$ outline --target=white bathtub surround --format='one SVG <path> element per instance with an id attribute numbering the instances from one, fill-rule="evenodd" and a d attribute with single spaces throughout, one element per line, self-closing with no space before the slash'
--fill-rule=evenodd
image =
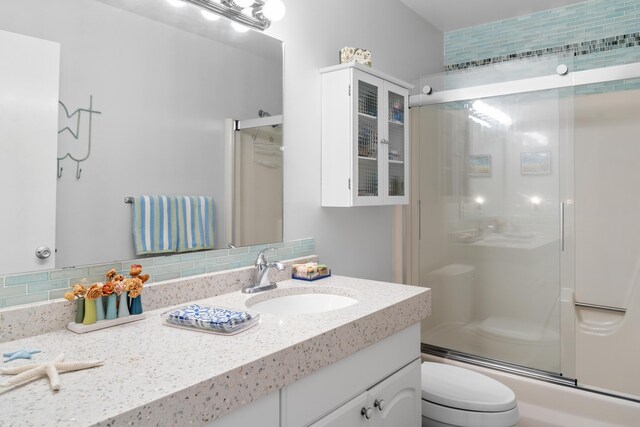
<path id="1" fill-rule="evenodd" d="M 143 308 L 147 311 L 235 291 L 250 283 L 253 277 L 253 267 L 244 267 L 236 269 L 172 280 L 147 284 L 143 289 L 142 298 Z M 66 328 L 69 323 L 74 321 L 75 315 L 75 306 L 62 298 L 61 299 L 0 310 L 0 342 L 5 342 Z M 276 281 L 287 279 L 291 277 L 291 264 L 317 260 L 316 256 L 311 256 L 282 261 L 287 267 L 282 272 L 274 271 L 271 277 Z"/>
<path id="2" fill-rule="evenodd" d="M 80 371 L 65 379 L 64 388 L 54 396 L 45 381 L 38 381 L 0 395 L 0 424 L 16 426 L 27 425 L 179 425 L 200 424 L 219 418 L 235 409 L 255 401 L 418 322 L 430 313 L 430 292 L 426 289 L 382 282 L 334 276 L 312 284 L 300 281 L 286 280 L 278 283 L 279 293 L 287 293 L 286 289 L 320 288 L 357 296 L 359 303 L 328 313 L 279 315 L 262 313 L 259 325 L 235 336 L 222 336 L 167 327 L 161 324 L 160 314 L 170 308 L 146 310 L 147 319 L 117 327 L 80 335 L 62 329 L 42 335 L 0 345 L 0 353 L 16 346 L 26 348 L 37 346 L 46 354 L 71 353 L 78 358 L 94 358 L 99 355 L 107 360 L 104 366 L 87 372 Z M 236 291 L 199 301 L 202 304 L 242 309 L 250 296 L 237 291 L 243 284 L 239 281 L 232 284 Z M 90 397 L 92 403 L 79 405 Z M 160 293 L 153 301 L 162 301 Z"/>
<path id="3" fill-rule="evenodd" d="M 468 364 L 423 354 L 423 360 L 449 364 L 473 370 L 488 376 L 500 382 L 510 388 L 516 395 L 521 417 L 518 427 L 573 427 L 578 426 L 601 427 L 624 427 L 637 426 L 640 418 L 640 403 L 630 401 L 570 387 L 557 385 Z"/>

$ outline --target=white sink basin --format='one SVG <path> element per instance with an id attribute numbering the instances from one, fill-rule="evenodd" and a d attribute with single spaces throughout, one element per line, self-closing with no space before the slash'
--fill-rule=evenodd
<path id="1" fill-rule="evenodd" d="M 335 310 L 347 307 L 357 303 L 357 299 L 347 296 L 322 293 L 301 293 L 303 294 L 285 295 L 275 295 L 271 298 L 253 303 L 257 297 L 251 298 L 247 301 L 247 306 L 251 309 L 260 312 L 275 314 L 306 314 L 326 312 Z"/>

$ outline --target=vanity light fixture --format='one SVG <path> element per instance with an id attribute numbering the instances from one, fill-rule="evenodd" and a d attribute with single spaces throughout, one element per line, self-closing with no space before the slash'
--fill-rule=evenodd
<path id="1" fill-rule="evenodd" d="M 225 17 L 238 24 L 241 24 L 242 29 L 234 24 L 234 29 L 242 32 L 246 31 L 244 28 L 251 28 L 263 31 L 269 27 L 272 21 L 276 21 L 284 17 L 285 11 L 285 7 L 281 0 L 176 0 L 168 0 L 173 4 L 175 2 L 192 4 L 208 12 Z"/>
<path id="2" fill-rule="evenodd" d="M 285 13 L 285 6 L 281 0 L 268 0 L 263 7 L 262 12 L 266 18 L 272 21 L 276 21 L 280 20 L 284 17 Z"/>

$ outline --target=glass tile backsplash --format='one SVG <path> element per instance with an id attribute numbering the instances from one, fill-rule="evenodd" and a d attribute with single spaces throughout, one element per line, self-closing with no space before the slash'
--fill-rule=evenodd
<path id="1" fill-rule="evenodd" d="M 143 265 L 144 273 L 150 275 L 149 283 L 249 266 L 253 264 L 259 251 L 270 246 L 278 250 L 265 253 L 269 260 L 278 260 L 291 259 L 315 254 L 315 238 L 306 238 L 297 240 L 268 244 L 257 245 L 231 249 L 224 249 L 136 259 L 125 261 L 75 267 L 39 272 L 0 277 L 0 308 L 61 298 L 70 286 L 86 278 L 90 283 L 104 281 L 106 272 L 114 267 L 119 273 L 127 274 L 131 264 Z"/>
<path id="2" fill-rule="evenodd" d="M 448 32 L 444 34 L 445 52 L 445 65 L 448 71 L 535 56 L 568 52 L 575 56 L 573 69 L 581 70 L 640 61 L 640 0 L 593 0 L 585 2 Z"/>

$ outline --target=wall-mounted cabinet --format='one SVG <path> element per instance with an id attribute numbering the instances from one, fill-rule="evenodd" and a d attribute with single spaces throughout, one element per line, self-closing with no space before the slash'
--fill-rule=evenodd
<path id="1" fill-rule="evenodd" d="M 360 64 L 351 63 L 321 69 L 322 81 L 322 206 L 339 207 L 408 204 L 409 153 L 408 92 L 412 85 Z"/>

